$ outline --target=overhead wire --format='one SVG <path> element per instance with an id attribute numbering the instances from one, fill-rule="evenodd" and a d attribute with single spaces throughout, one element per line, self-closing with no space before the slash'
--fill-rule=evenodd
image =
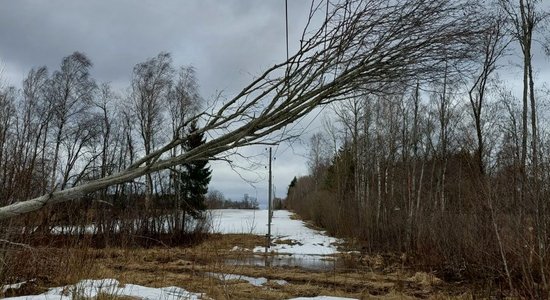
<path id="1" fill-rule="evenodd" d="M 285 86 L 287 94 L 287 98 L 290 97 L 290 93 L 289 76 L 289 33 L 288 10 L 288 0 L 285 0 L 285 35 L 286 55 L 286 59 L 287 65 L 286 63 L 285 78 Z M 280 142 L 279 144 L 278 142 L 274 152 L 273 159 L 274 160 L 276 159 L 278 150 L 280 146 Z M 287 126 L 285 125 L 283 129 L 282 136 L 287 133 L 286 132 Z M 274 189 L 272 189 L 272 193 L 273 193 L 272 197 L 274 198 L 274 193 L 275 193 Z M 272 182 L 274 178 L 273 174 L 272 173 Z"/>
<path id="2" fill-rule="evenodd" d="M 288 0 L 285 0 L 285 27 L 286 49 L 286 57 L 288 63 L 289 60 L 289 33 L 288 10 Z M 325 106 L 323 106 L 315 116 L 302 130 L 299 135 L 303 134 L 319 116 L 324 110 Z M 287 93 L 288 98 L 290 93 L 290 88 L 288 80 L 289 72 L 289 65 L 287 64 L 285 74 L 285 78 Z M 325 22 L 328 22 L 330 4 L 330 0 L 327 0 L 326 3 Z M 287 152 L 292 146 L 291 142 L 284 150 L 283 150 L 281 154 Z M 288 125 L 285 125 L 281 134 L 281 138 L 286 133 Z M 279 149 L 280 143 L 278 143 L 274 153 L 274 157 L 276 157 Z M 325 37 L 324 46 L 326 49 L 326 40 L 327 30 L 328 26 L 326 26 L 325 31 Z M 299 124 L 295 124 L 291 130 L 295 128 Z"/>
<path id="3" fill-rule="evenodd" d="M 287 99 L 290 95 L 290 89 L 288 80 L 289 74 L 289 64 L 288 66 L 289 58 L 289 32 L 288 11 L 288 0 L 285 0 L 285 34 L 286 56 L 286 61 L 287 63 L 285 73 L 285 87 L 287 91 Z M 276 157 L 278 149 L 279 149 L 280 143 L 277 143 L 277 145 L 274 152 L 274 157 Z M 281 134 L 282 138 L 286 132 L 287 126 L 285 125 Z"/>

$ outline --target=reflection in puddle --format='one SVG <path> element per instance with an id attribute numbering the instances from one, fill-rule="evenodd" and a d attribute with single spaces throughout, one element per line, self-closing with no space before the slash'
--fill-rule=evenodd
<path id="1" fill-rule="evenodd" d="M 341 266 L 341 262 L 337 258 L 329 256 L 309 255 L 272 255 L 264 256 L 256 255 L 233 259 L 229 259 L 225 260 L 225 264 L 232 265 L 256 266 L 275 267 L 298 267 L 310 270 L 319 271 L 328 271 L 333 270 Z"/>

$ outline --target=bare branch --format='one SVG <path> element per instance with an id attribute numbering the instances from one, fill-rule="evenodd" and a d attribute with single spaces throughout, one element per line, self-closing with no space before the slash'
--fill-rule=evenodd
<path id="1" fill-rule="evenodd" d="M 311 112 L 318 106 L 354 96 L 358 93 L 380 93 L 386 84 L 427 80 L 444 70 L 464 70 L 471 55 L 470 49 L 478 33 L 478 20 L 472 12 L 472 5 L 469 1 L 441 0 L 426 1 L 406 0 L 391 1 L 387 0 L 349 0 L 332 4 L 332 10 L 323 17 L 324 21 L 317 29 L 305 28 L 300 49 L 286 61 L 269 68 L 234 97 L 226 101 L 217 111 L 200 115 L 205 124 L 200 130 L 213 138 L 204 144 L 185 153 L 170 158 L 164 155 L 182 142 L 181 138 L 176 138 L 157 150 L 152 151 L 121 172 L 82 184 L 78 186 L 0 208 L 0 219 L 9 218 L 39 209 L 45 205 L 77 199 L 87 194 L 112 185 L 129 181 L 149 173 L 170 168 L 183 163 L 214 158 L 231 149 L 256 144 L 270 144 L 276 142 L 273 134 Z M 315 15 L 323 13 L 314 5 L 308 24 L 313 27 Z"/>

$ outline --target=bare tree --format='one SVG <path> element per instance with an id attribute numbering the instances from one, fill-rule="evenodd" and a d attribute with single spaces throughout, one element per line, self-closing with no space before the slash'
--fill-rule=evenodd
<path id="1" fill-rule="evenodd" d="M 16 112 L 15 101 L 15 89 L 9 87 L 4 89 L 0 90 L 0 168 L 0 187 L 3 191 L 1 193 L 4 199 L 13 199 L 12 194 L 13 190 L 12 186 L 13 182 L 14 164 L 9 164 L 14 158 L 14 148 L 16 148 L 15 142 L 13 138 L 16 119 L 15 110 Z"/>
<path id="2" fill-rule="evenodd" d="M 512 31 L 512 35 L 520 47 L 523 55 L 523 88 L 522 101 L 523 105 L 522 118 L 522 136 L 521 159 L 521 173 L 523 174 L 522 191 L 522 198 L 524 195 L 526 175 L 528 136 L 528 124 L 529 102 L 531 106 L 531 137 L 533 166 L 537 169 L 537 145 L 538 141 L 536 127 L 536 102 L 534 92 L 534 83 L 532 71 L 532 56 L 533 36 L 535 32 L 540 26 L 543 21 L 548 18 L 548 13 L 541 10 L 537 7 L 541 1 L 537 0 L 519 0 L 516 6 L 512 0 L 501 0 L 500 4 L 508 16 L 508 20 L 511 25 Z"/>
<path id="3" fill-rule="evenodd" d="M 101 84 L 100 89 L 99 98 L 94 102 L 95 106 L 99 111 L 98 116 L 101 132 L 99 135 L 101 147 L 100 153 L 101 159 L 99 176 L 104 177 L 111 173 L 112 173 L 112 167 L 113 163 L 111 154 L 113 151 L 111 144 L 114 144 L 113 137 L 113 124 L 114 126 L 112 103 L 115 97 L 113 92 L 108 84 Z"/>
<path id="4" fill-rule="evenodd" d="M 51 184 L 52 191 L 58 188 L 64 189 L 68 178 L 67 174 L 74 164 L 67 160 L 66 168 L 61 172 L 65 173 L 62 181 L 58 181 L 58 174 L 60 159 L 60 148 L 68 132 L 78 127 L 78 124 L 84 115 L 92 100 L 96 85 L 89 73 L 92 63 L 84 54 L 77 52 L 63 59 L 60 70 L 53 73 L 49 83 L 48 92 L 48 96 L 53 112 L 53 120 L 55 128 L 54 137 L 54 153 L 52 165 Z"/>
<path id="5" fill-rule="evenodd" d="M 43 157 L 46 151 L 43 146 L 46 142 L 49 123 L 52 114 L 46 98 L 46 91 L 48 79 L 48 73 L 46 67 L 42 67 L 30 71 L 23 83 L 23 98 L 21 106 L 21 112 L 23 125 L 21 137 L 20 138 L 26 146 L 29 152 L 27 160 L 27 170 L 33 179 L 35 173 L 46 174 L 45 166 L 44 162 L 37 165 L 38 161 L 43 161 Z M 42 194 L 46 191 L 46 179 L 42 180 L 29 180 L 22 185 L 23 195 L 23 200 L 32 195 Z M 42 153 L 42 157 L 38 157 Z"/>
<path id="6" fill-rule="evenodd" d="M 535 32 L 541 29 L 543 22 L 548 20 L 550 13 L 544 10 L 539 7 L 542 1 L 536 0 L 519 0 L 518 5 L 514 5 L 511 0 L 501 0 L 501 6 L 506 12 L 509 18 L 508 19 L 512 26 L 512 35 L 521 48 L 523 56 L 523 90 L 522 99 L 523 103 L 522 122 L 522 131 L 521 166 L 520 164 L 521 178 L 521 201 L 526 200 L 527 186 L 528 176 L 527 171 L 528 117 L 528 108 L 530 104 L 531 151 L 532 169 L 531 176 L 532 184 L 529 188 L 536 211 L 536 233 L 539 255 L 538 253 L 540 274 L 545 289 L 548 290 L 548 285 L 546 280 L 545 263 L 545 257 L 542 253 L 546 253 L 546 247 L 547 227 L 544 214 L 546 206 L 541 194 L 539 155 L 539 133 L 537 127 L 537 104 L 535 94 L 533 68 L 532 63 L 533 55 L 532 50 Z"/>
<path id="7" fill-rule="evenodd" d="M 308 157 L 308 166 L 310 170 L 311 174 L 317 174 L 321 173 L 320 170 L 327 169 L 328 165 L 331 154 L 328 148 L 328 142 L 325 136 L 321 133 L 316 133 L 311 136 L 309 143 L 310 151 Z M 317 181 L 319 178 L 316 178 Z"/>
<path id="8" fill-rule="evenodd" d="M 198 114 L 201 100 L 198 89 L 198 82 L 196 78 L 195 69 L 192 66 L 180 68 L 173 86 L 169 93 L 168 102 L 171 127 L 171 138 L 175 139 L 180 137 L 183 138 L 188 134 L 184 125 L 187 120 Z M 185 228 L 186 212 L 181 210 L 182 205 L 186 205 L 186 203 L 182 203 L 181 190 L 182 188 L 181 175 L 184 170 L 183 166 L 179 165 L 171 168 L 170 173 L 170 187 L 174 194 L 174 209 L 173 223 L 176 230 L 183 232 Z M 170 157 L 175 157 L 180 154 L 184 153 L 184 146 L 171 149 Z"/>
<path id="9" fill-rule="evenodd" d="M 484 175 L 486 171 L 484 161 L 485 151 L 483 125 L 483 110 L 485 102 L 487 86 L 491 76 L 498 67 L 497 62 L 503 56 L 510 41 L 506 36 L 505 21 L 502 14 L 498 13 L 493 16 L 487 16 L 491 20 L 485 32 L 482 36 L 480 42 L 480 68 L 469 91 L 469 98 L 473 114 L 477 140 L 477 147 L 476 158 L 480 174 Z"/>
<path id="10" fill-rule="evenodd" d="M 477 17 L 470 13 L 471 5 L 466 1 L 437 0 L 431 1 L 406 0 L 397 2 L 376 0 L 360 1 L 352 0 L 334 4 L 325 21 L 318 29 L 305 28 L 299 50 L 287 60 L 266 70 L 234 97 L 216 105 L 183 125 L 198 119 L 205 125 L 199 130 L 211 138 L 204 145 L 171 158 L 165 155 L 183 142 L 182 138 L 177 138 L 137 160 L 125 170 L 78 186 L 0 208 L 0 220 L 39 209 L 46 205 L 75 199 L 97 190 L 186 162 L 223 156 L 228 150 L 252 144 L 262 144 L 275 142 L 272 134 L 309 113 L 318 106 L 355 96 L 360 89 L 364 93 L 382 92 L 385 85 L 396 82 L 407 82 L 428 79 L 435 73 L 442 70 L 444 61 L 453 66 L 453 70 L 463 69 L 461 63 L 471 55 L 470 48 L 479 27 Z M 322 12 L 314 4 L 310 18 Z"/>
<path id="11" fill-rule="evenodd" d="M 354 97 L 354 98 L 343 101 L 339 103 L 340 105 L 335 110 L 335 112 L 338 117 L 338 121 L 345 127 L 346 132 L 346 136 L 350 135 L 351 141 L 352 153 L 353 159 L 356 163 L 354 170 L 354 198 L 358 205 L 362 203 L 364 199 L 361 177 L 364 171 L 360 162 L 361 160 L 362 145 L 359 141 L 364 133 L 360 131 L 363 129 L 365 122 L 363 119 L 363 114 L 365 110 L 365 100 L 361 97 Z M 362 207 L 358 207 L 359 210 Z"/>
<path id="12" fill-rule="evenodd" d="M 134 69 L 132 83 L 132 93 L 131 97 L 134 105 L 133 109 L 139 123 L 138 129 L 143 143 L 145 156 L 149 156 L 156 146 L 159 130 L 163 122 L 163 110 L 166 106 L 168 97 L 171 89 L 173 69 L 171 65 L 171 56 L 167 53 L 160 53 L 157 57 L 149 59 L 145 62 L 136 65 Z M 151 173 L 146 173 L 146 185 L 145 204 L 147 209 L 150 205 L 153 190 L 153 179 Z M 149 161 L 144 163 L 148 165 Z"/>
<path id="13" fill-rule="evenodd" d="M 440 172 L 436 176 L 439 186 L 439 198 L 434 201 L 436 202 L 439 200 L 439 204 L 441 211 L 445 211 L 447 202 L 446 195 L 446 182 L 448 158 L 449 151 L 453 128 L 455 127 L 456 123 L 456 97 L 454 94 L 457 84 L 452 80 L 454 79 L 449 72 L 447 64 L 445 62 L 445 69 L 441 83 L 437 83 L 436 87 L 437 91 L 433 95 L 435 106 L 434 113 L 438 127 L 438 138 L 437 143 L 438 149 L 437 153 L 441 166 Z M 437 162 L 434 159 L 434 164 Z"/>
<path id="14" fill-rule="evenodd" d="M 198 91 L 198 85 L 194 68 L 190 66 L 180 68 L 177 74 L 177 77 L 168 95 L 168 102 L 169 112 L 172 128 L 172 138 L 179 136 L 184 136 L 182 131 L 184 130 L 183 125 L 187 120 L 198 114 L 201 104 L 201 98 Z"/>

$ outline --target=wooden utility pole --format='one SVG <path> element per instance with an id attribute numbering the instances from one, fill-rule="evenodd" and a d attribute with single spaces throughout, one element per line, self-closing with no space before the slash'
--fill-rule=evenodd
<path id="1" fill-rule="evenodd" d="M 269 184 L 268 191 L 268 229 L 267 238 L 266 253 L 270 247 L 271 239 L 271 234 L 272 212 L 272 149 L 270 146 L 269 151 L 269 171 L 268 186 Z"/>

